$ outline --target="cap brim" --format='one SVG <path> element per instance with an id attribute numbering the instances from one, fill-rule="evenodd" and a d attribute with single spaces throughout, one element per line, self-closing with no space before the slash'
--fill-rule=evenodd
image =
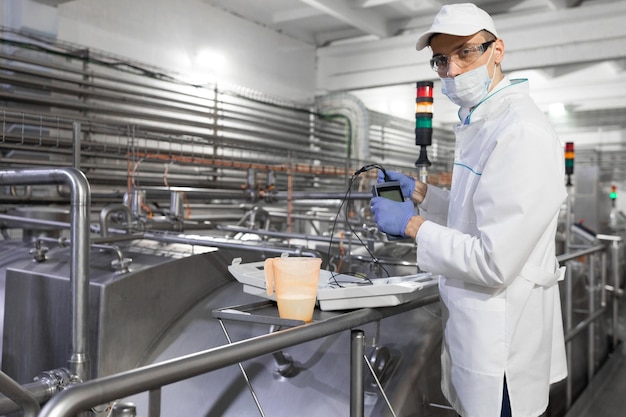
<path id="1" fill-rule="evenodd" d="M 436 34 L 446 34 L 456 36 L 468 36 L 473 35 L 485 29 L 479 29 L 477 30 L 475 25 L 468 25 L 464 27 L 455 23 L 454 27 L 446 28 L 439 28 L 435 31 L 430 30 L 420 35 L 416 44 L 416 48 L 418 51 L 423 49 L 428 46 L 429 46 L 431 37 Z"/>

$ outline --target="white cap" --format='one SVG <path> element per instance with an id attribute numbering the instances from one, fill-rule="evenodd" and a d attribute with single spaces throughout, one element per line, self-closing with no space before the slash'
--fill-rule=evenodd
<path id="1" fill-rule="evenodd" d="M 421 50 L 430 44 L 431 37 L 435 34 L 447 34 L 457 36 L 467 36 L 472 35 L 482 30 L 486 30 L 498 37 L 492 18 L 483 10 L 471 3 L 462 3 L 458 4 L 444 5 L 435 17 L 433 24 L 429 30 L 419 36 L 416 46 L 417 51 Z"/>

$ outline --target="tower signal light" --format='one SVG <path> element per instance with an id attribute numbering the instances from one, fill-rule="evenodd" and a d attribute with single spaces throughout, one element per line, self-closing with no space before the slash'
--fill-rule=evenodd
<path id="1" fill-rule="evenodd" d="M 617 188 L 614 184 L 613 186 L 612 184 L 610 193 L 609 195 L 611 200 L 615 200 L 617 197 Z"/>
<path id="2" fill-rule="evenodd" d="M 415 130 L 415 144 L 420 147 L 420 153 L 415 165 L 422 168 L 422 172 L 425 172 L 425 168 L 431 165 L 427 155 L 427 146 L 432 145 L 432 141 L 433 129 L 432 125 L 433 117 L 433 81 L 421 81 L 416 83 Z"/>
<path id="3" fill-rule="evenodd" d="M 574 144 L 573 142 L 567 142 L 565 148 L 565 166 L 566 174 L 570 175 L 574 173 L 574 161 L 575 157 Z"/>
<path id="4" fill-rule="evenodd" d="M 565 172 L 567 179 L 566 186 L 572 186 L 571 177 L 574 173 L 574 160 L 575 156 L 574 147 L 574 142 L 567 142 L 565 145 L 565 150 L 564 154 L 565 158 Z"/>

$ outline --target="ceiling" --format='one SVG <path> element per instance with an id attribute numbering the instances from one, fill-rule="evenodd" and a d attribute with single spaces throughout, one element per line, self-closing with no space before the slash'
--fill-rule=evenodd
<path id="1" fill-rule="evenodd" d="M 202 0 L 206 3 L 287 35 L 318 46 L 323 46 L 336 41 L 365 36 L 371 36 L 377 38 L 390 38 L 408 30 L 431 23 L 433 17 L 443 4 L 462 3 L 462 1 L 415 0 L 267 0 L 261 1 L 239 0 Z M 583 3 L 596 3 L 600 1 L 566 0 L 525 0 L 521 1 L 499 0 L 475 0 L 474 3 L 493 15 L 508 13 L 516 14 L 543 13 L 577 6 Z"/>
<path id="2" fill-rule="evenodd" d="M 500 36 L 505 42 L 506 53 L 503 69 L 511 76 L 529 78 L 531 82 L 531 94 L 545 111 L 560 103 L 566 111 L 566 116 L 554 116 L 553 121 L 561 131 L 577 130 L 626 129 L 626 24 L 626 0 L 475 0 L 476 4 L 492 15 Z M 459 1 L 412 0 L 202 0 L 208 4 L 270 29 L 317 47 L 318 85 L 320 92 L 352 92 L 376 110 L 408 116 L 414 107 L 407 95 L 414 94 L 414 81 L 428 79 L 437 82 L 437 76 L 428 68 L 429 50 L 416 52 L 414 46 L 417 36 L 429 27 L 434 16 L 443 4 L 459 3 Z M 455 122 L 456 112 L 446 99 L 437 100 L 442 124 Z M 408 102 L 404 109 L 390 102 L 395 95 Z"/>

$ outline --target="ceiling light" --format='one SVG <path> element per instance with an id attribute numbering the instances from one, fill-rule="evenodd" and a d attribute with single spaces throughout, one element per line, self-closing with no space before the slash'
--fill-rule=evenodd
<path id="1" fill-rule="evenodd" d="M 553 103 L 549 105 L 548 110 L 550 116 L 555 117 L 559 117 L 565 115 L 566 113 L 565 105 L 560 102 L 556 102 L 558 103 Z"/>

